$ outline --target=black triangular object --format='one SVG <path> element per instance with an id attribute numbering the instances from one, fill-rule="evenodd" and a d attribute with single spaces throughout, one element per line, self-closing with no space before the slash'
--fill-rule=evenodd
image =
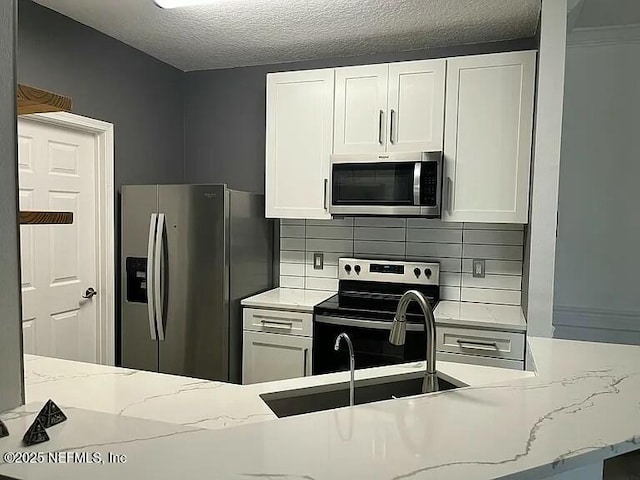
<path id="1" fill-rule="evenodd" d="M 9 432 L 8 429 L 4 423 L 0 419 L 0 438 L 4 437 L 9 436 Z"/>
<path id="2" fill-rule="evenodd" d="M 39 418 L 36 418 L 32 425 L 28 429 L 23 438 L 23 443 L 27 446 L 29 446 L 49 441 L 49 437 L 42 423 Z"/>
<path id="3" fill-rule="evenodd" d="M 46 403 L 39 413 L 37 417 L 41 422 L 45 428 L 49 428 L 60 423 L 65 421 L 67 418 L 65 415 L 54 402 L 50 398 Z"/>

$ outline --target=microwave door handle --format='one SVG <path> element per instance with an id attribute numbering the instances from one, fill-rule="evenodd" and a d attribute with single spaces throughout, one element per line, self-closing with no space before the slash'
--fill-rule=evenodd
<path id="1" fill-rule="evenodd" d="M 414 205 L 420 206 L 421 202 L 421 172 L 422 162 L 416 162 L 414 168 L 414 178 L 413 195 Z"/>
<path id="2" fill-rule="evenodd" d="M 380 145 L 383 145 L 384 141 L 383 131 L 384 115 L 384 111 L 380 109 L 379 114 L 379 135 L 378 140 Z"/>
<path id="3" fill-rule="evenodd" d="M 154 272 L 155 239 L 155 236 L 157 224 L 157 213 L 151 214 L 148 238 L 147 265 L 146 277 L 147 287 L 147 304 L 150 334 L 152 340 L 157 340 L 155 316 L 156 318 L 155 305 Z"/>

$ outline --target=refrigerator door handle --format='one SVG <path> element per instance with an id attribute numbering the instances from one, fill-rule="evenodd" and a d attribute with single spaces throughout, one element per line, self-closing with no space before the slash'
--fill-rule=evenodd
<path id="1" fill-rule="evenodd" d="M 151 214 L 148 239 L 147 262 L 147 270 L 146 274 L 147 288 L 147 297 L 148 313 L 150 333 L 152 340 L 157 340 L 155 316 L 154 283 L 154 265 L 155 237 L 157 221 L 157 213 Z"/>
<path id="2" fill-rule="evenodd" d="M 164 287 L 163 269 L 164 245 L 165 213 L 158 213 L 158 225 L 156 231 L 154 262 L 154 283 L 155 313 L 155 320 L 158 340 L 164 341 L 165 337 L 163 321 L 164 319 L 164 297 L 163 293 Z"/>

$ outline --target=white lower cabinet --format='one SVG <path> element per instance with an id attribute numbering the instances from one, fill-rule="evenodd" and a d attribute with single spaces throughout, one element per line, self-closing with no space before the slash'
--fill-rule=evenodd
<path id="1" fill-rule="evenodd" d="M 280 380 L 311 375 L 312 338 L 299 336 L 249 331 L 244 331 L 243 340 L 243 384 L 248 384 Z"/>
<path id="2" fill-rule="evenodd" d="M 438 360 L 521 370 L 524 370 L 525 346 L 526 341 L 524 332 L 512 332 L 452 326 L 437 326 L 436 331 L 436 344 Z"/>
<path id="3" fill-rule="evenodd" d="M 313 314 L 304 312 L 257 308 L 244 308 L 243 315 L 243 384 L 248 384 L 288 379 L 311 375 L 312 369 L 312 337 Z"/>

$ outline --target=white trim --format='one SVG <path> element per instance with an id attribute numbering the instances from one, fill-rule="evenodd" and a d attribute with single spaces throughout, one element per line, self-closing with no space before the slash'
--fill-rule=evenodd
<path id="1" fill-rule="evenodd" d="M 604 27 L 577 28 L 567 35 L 567 47 L 577 47 L 600 46 L 612 45 L 633 44 L 640 43 L 640 24 L 635 24 L 631 25 L 612 26 Z"/>
<path id="2" fill-rule="evenodd" d="M 543 0 L 541 14 L 536 113 L 534 131 L 535 136 L 532 166 L 533 177 L 530 198 L 530 226 L 528 232 L 529 255 L 528 259 L 527 310 L 528 335 L 548 338 L 554 334 L 552 328 L 557 219 L 561 139 L 564 90 L 567 0 Z"/>
<path id="3" fill-rule="evenodd" d="M 99 294 L 96 298 L 99 303 L 97 322 L 98 326 L 97 345 L 99 362 L 106 365 L 115 365 L 115 245 L 114 240 L 115 228 L 114 161 L 114 133 L 113 124 L 66 112 L 56 112 L 25 115 L 22 118 L 90 133 L 96 135 L 96 209 L 98 252 L 99 258 L 97 268 L 97 289 Z"/>
<path id="4" fill-rule="evenodd" d="M 594 329 L 599 329 L 640 332 L 640 312 L 620 311 L 622 310 L 588 308 L 568 306 L 554 306 L 554 324 L 560 326 Z"/>

